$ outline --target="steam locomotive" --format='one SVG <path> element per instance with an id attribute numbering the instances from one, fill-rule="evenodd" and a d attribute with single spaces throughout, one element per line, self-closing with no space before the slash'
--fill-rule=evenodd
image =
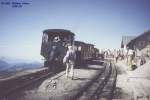
<path id="1" fill-rule="evenodd" d="M 90 60 L 98 58 L 99 52 L 100 51 L 96 48 L 94 48 L 94 45 L 85 43 L 80 41 L 75 41 L 74 36 L 75 38 L 75 34 L 72 32 L 68 30 L 62 29 L 47 29 L 43 31 L 42 41 L 41 48 L 41 54 L 44 58 L 44 65 L 46 68 L 47 66 L 50 71 L 57 71 L 62 70 L 66 67 L 62 67 L 63 63 L 62 64 L 64 55 L 66 54 L 68 45 L 73 45 L 74 48 L 76 52 L 76 65 L 79 67 L 81 63 L 82 61 L 82 63 L 87 60 Z"/>

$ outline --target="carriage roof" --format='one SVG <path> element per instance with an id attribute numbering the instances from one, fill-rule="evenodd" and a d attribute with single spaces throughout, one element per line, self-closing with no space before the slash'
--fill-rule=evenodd
<path id="1" fill-rule="evenodd" d="M 86 44 L 84 42 L 80 41 L 75 41 L 75 45 L 84 44 Z"/>
<path id="2" fill-rule="evenodd" d="M 69 30 L 63 29 L 47 29 L 42 32 L 45 33 L 49 35 L 59 35 L 68 36 L 69 35 L 73 36 L 76 35 Z"/>
<path id="3" fill-rule="evenodd" d="M 95 47 L 94 46 L 93 44 L 85 43 L 89 46 Z"/>
<path id="4" fill-rule="evenodd" d="M 75 41 L 75 45 L 83 45 L 93 47 L 95 46 L 92 44 L 87 43 L 80 41 Z"/>

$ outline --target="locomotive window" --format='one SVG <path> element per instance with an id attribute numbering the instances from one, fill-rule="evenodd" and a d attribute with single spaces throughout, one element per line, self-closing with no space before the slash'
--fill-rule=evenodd
<path id="1" fill-rule="evenodd" d="M 44 33 L 42 38 L 43 42 L 48 42 L 48 35 Z"/>

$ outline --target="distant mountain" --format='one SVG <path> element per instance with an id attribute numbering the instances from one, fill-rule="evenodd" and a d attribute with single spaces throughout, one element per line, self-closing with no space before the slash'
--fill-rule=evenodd
<path id="1" fill-rule="evenodd" d="M 34 69 L 37 68 L 42 67 L 42 63 L 36 62 L 32 62 L 28 63 L 17 63 L 11 67 L 10 66 L 9 71 L 18 71 L 30 69 Z"/>
<path id="2" fill-rule="evenodd" d="M 4 56 L 0 57 L 0 60 L 2 60 L 12 65 L 18 63 L 28 63 L 26 62 L 30 63 L 28 62 L 33 62 L 33 61 L 26 59 L 21 58 L 9 57 L 2 57 Z"/>
<path id="3" fill-rule="evenodd" d="M 39 68 L 43 66 L 43 63 L 36 61 L 27 60 L 12 58 L 4 57 L 0 57 L 0 78 L 5 78 L 13 75 L 17 73 L 18 72 L 20 72 L 26 70 L 34 69 Z"/>
<path id="4" fill-rule="evenodd" d="M 3 70 L 7 69 L 9 66 L 9 65 L 6 61 L 0 60 L 0 71 Z"/>
<path id="5" fill-rule="evenodd" d="M 22 59 L 14 58 L 4 57 L 0 57 L 0 71 L 3 70 L 12 71 L 16 71 L 30 69 L 42 67 L 42 63 L 37 61 L 31 61 Z"/>

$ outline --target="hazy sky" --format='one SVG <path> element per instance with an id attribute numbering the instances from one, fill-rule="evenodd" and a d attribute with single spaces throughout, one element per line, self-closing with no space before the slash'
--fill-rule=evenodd
<path id="1" fill-rule="evenodd" d="M 120 46 L 122 35 L 138 35 L 150 29 L 150 0 L 4 0 L 0 0 L 1 1 L 0 8 L 0 56 L 6 56 L 31 59 L 37 60 L 41 60 L 40 51 L 42 35 L 42 31 L 45 29 L 50 29 L 57 28 L 66 29 L 70 30 L 76 34 L 76 39 L 90 43 L 94 43 L 98 48 L 119 48 Z M 23 4 L 21 8 L 18 7 L 16 8 L 12 5 L 13 2 L 17 2 L 21 3 L 25 2 L 30 4 Z M 4 4 L 2 3 L 6 1 L 12 4 Z"/>

